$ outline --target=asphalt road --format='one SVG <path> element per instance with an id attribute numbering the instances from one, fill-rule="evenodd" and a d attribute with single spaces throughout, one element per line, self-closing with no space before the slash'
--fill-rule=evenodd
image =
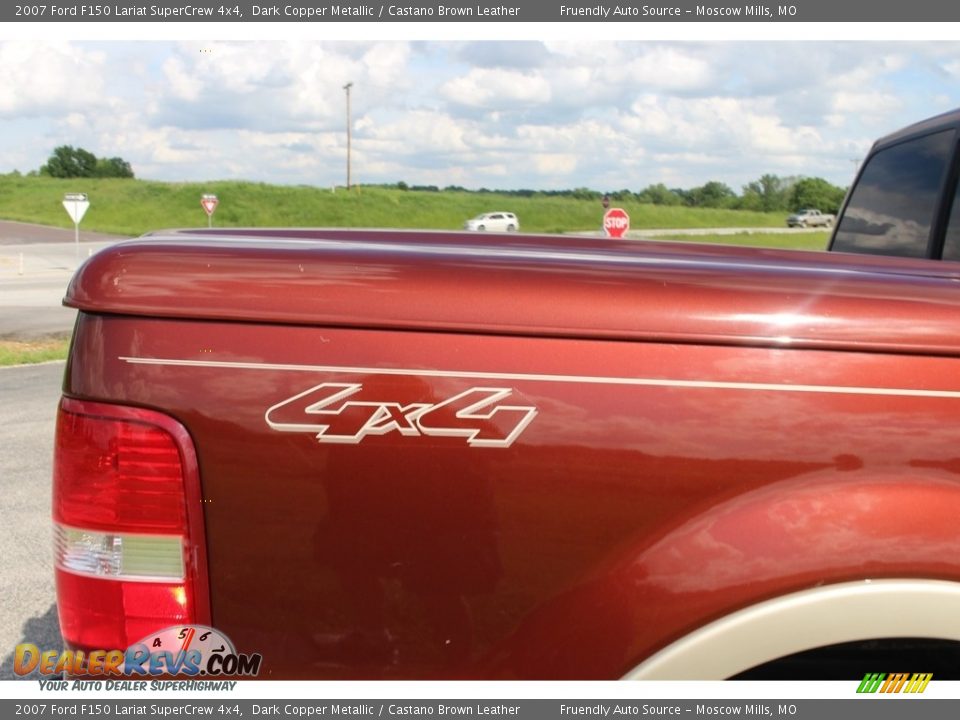
<path id="1" fill-rule="evenodd" d="M 124 238 L 96 233 L 81 232 L 79 244 L 75 242 L 74 231 L 23 223 L 0 221 L 0 339 L 24 339 L 68 334 L 71 330 L 77 313 L 61 304 L 68 282 L 79 264 L 90 255 L 102 248 Z"/>
<path id="2" fill-rule="evenodd" d="M 50 486 L 55 414 L 65 364 L 61 362 L 24 367 L 0 368 L 0 446 L 0 492 L 4 532 L 0 537 L 0 558 L 4 559 L 0 579 L 0 680 L 17 679 L 13 669 L 14 649 L 18 643 L 30 642 L 42 649 L 62 649 L 55 603 L 50 516 Z M 75 244 L 73 231 L 12 222 L 0 222 L 0 339 L 25 339 L 70 333 L 76 312 L 61 305 L 66 286 L 79 263 L 86 257 L 120 238 L 91 233 L 81 233 L 80 244 Z"/>
<path id="3" fill-rule="evenodd" d="M 50 486 L 55 416 L 64 368 L 63 361 L 40 365 L 0 368 L 0 445 L 4 450 L 0 455 L 0 496 L 2 500 L 4 532 L 0 536 L 0 556 L 3 560 L 0 584 L 0 680 L 14 679 L 13 656 L 15 645 L 28 641 L 43 649 L 62 649 L 55 604 L 50 515 Z"/>

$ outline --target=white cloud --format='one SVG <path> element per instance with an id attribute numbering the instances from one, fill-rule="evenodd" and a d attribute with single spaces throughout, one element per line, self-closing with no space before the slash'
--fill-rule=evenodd
<path id="1" fill-rule="evenodd" d="M 171 95 L 176 98 L 193 102 L 200 98 L 205 86 L 205 78 L 189 70 L 181 58 L 173 57 L 165 62 L 163 68 L 167 86 Z"/>
<path id="2" fill-rule="evenodd" d="M 671 48 L 658 48 L 628 62 L 621 68 L 607 69 L 613 76 L 615 81 L 628 85 L 666 89 L 688 89 L 709 87 L 713 80 L 713 73 L 708 63 L 687 53 Z"/>
<path id="3" fill-rule="evenodd" d="M 362 181 L 498 187 L 557 187 L 635 188 L 658 182 L 686 188 L 716 179 L 735 188 L 766 173 L 820 176 L 843 185 L 851 174 L 850 158 L 860 157 L 875 137 L 960 103 L 960 67 L 954 43 L 554 42 L 539 43 L 345 42 L 22 43 L 0 42 L 0 114 L 6 131 L 0 138 L 0 172 L 40 166 L 55 145 L 70 144 L 131 161 L 138 176 L 162 179 L 241 177 L 267 181 L 329 184 L 342 180 L 345 151 L 345 83 L 351 82 L 354 160 Z"/>
<path id="4" fill-rule="evenodd" d="M 900 98 L 890 92 L 869 91 L 839 91 L 833 94 L 832 101 L 832 110 L 834 114 L 846 117 L 854 113 L 887 116 L 900 110 L 903 104 Z"/>
<path id="5" fill-rule="evenodd" d="M 104 76 L 110 69 L 105 66 L 105 54 L 98 50 L 91 50 L 72 44 L 60 42 L 46 43 L 11 41 L 0 44 L 0 67 L 3 77 L 0 87 L 0 117 L 54 116 L 73 110 L 94 107 L 107 89 Z"/>
<path id="6" fill-rule="evenodd" d="M 389 122 L 380 122 L 369 116 L 359 119 L 356 125 L 358 148 L 404 156 L 430 153 L 444 155 L 472 150 L 469 136 L 476 132 L 469 123 L 456 121 L 444 114 L 431 111 L 411 111 L 392 118 Z"/>
<path id="7" fill-rule="evenodd" d="M 153 103 L 154 121 L 160 124 L 171 123 L 178 114 L 194 127 L 224 128 L 242 126 L 286 131 L 297 128 L 321 128 L 343 121 L 345 100 L 344 86 L 352 81 L 354 106 L 360 110 L 387 102 L 406 86 L 410 51 L 407 43 L 345 44 L 290 42 L 266 42 L 262 43 L 182 43 L 175 47 L 173 56 L 164 63 L 165 86 Z"/>
<path id="8" fill-rule="evenodd" d="M 866 56 L 861 56 L 859 63 L 852 65 L 843 71 L 837 73 L 827 81 L 830 86 L 836 88 L 861 89 L 875 83 L 878 79 L 896 72 L 904 68 L 908 61 L 905 55 L 887 52 Z"/>
<path id="9" fill-rule="evenodd" d="M 811 126 L 787 127 L 782 119 L 773 109 L 770 101 L 764 100 L 717 97 L 688 99 L 682 98 L 663 98 L 657 95 L 645 95 L 637 100 L 631 108 L 633 116 L 625 121 L 626 127 L 661 146 L 668 143 L 676 148 L 698 148 L 711 149 L 718 155 L 748 154 L 757 157 L 772 155 L 804 155 L 815 149 L 825 149 L 825 142 L 817 129 Z"/>
<path id="10" fill-rule="evenodd" d="M 501 109 L 505 107 L 526 106 L 549 102 L 552 94 L 550 85 L 546 79 L 531 72 L 522 72 L 500 69 L 474 69 L 464 76 L 449 81 L 440 88 L 440 94 L 452 102 L 477 108 Z"/>
<path id="11" fill-rule="evenodd" d="M 564 177 L 568 177 L 575 171 L 578 161 L 577 156 L 573 154 L 547 153 L 542 153 L 534 156 L 534 168 L 537 173 L 541 175 L 558 175 Z"/>

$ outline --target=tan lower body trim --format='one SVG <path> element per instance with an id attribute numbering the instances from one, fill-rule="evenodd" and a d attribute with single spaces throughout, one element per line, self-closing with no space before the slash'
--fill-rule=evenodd
<path id="1" fill-rule="evenodd" d="M 837 643 L 888 637 L 921 637 L 960 641 L 960 583 L 928 580 L 879 580 L 829 585 L 773 599 L 741 610 L 707 625 L 661 650 L 627 674 L 623 679 L 678 680 L 712 680 L 725 679 L 750 668 L 795 653 Z"/>

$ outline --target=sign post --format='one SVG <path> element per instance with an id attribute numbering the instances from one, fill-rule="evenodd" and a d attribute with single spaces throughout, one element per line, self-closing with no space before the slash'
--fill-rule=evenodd
<path id="1" fill-rule="evenodd" d="M 216 195 L 212 194 L 203 194 L 201 198 L 201 205 L 206 213 L 208 218 L 208 228 L 212 227 L 212 217 L 218 205 L 218 199 Z"/>
<path id="2" fill-rule="evenodd" d="M 75 254 L 78 261 L 80 256 L 79 249 L 79 225 L 90 204 L 86 193 L 68 193 L 64 195 L 63 205 L 73 221 L 75 226 Z"/>
<path id="3" fill-rule="evenodd" d="M 622 208 L 611 208 L 605 212 L 603 222 L 603 228 L 605 233 L 608 237 L 619 238 L 623 238 L 629 229 L 629 215 Z"/>

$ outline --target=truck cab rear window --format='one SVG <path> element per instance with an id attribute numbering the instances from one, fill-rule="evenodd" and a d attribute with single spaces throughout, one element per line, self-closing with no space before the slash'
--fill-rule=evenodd
<path id="1" fill-rule="evenodd" d="M 942 255 L 942 260 L 955 261 L 960 261 L 960 183 L 958 183 L 954 196 L 951 208 L 949 221 L 946 230 Z"/>
<path id="2" fill-rule="evenodd" d="M 954 130 L 948 130 L 909 140 L 879 151 L 869 159 L 851 196 L 836 233 L 831 249 L 836 251 L 926 258 L 931 227 L 953 144 Z"/>

